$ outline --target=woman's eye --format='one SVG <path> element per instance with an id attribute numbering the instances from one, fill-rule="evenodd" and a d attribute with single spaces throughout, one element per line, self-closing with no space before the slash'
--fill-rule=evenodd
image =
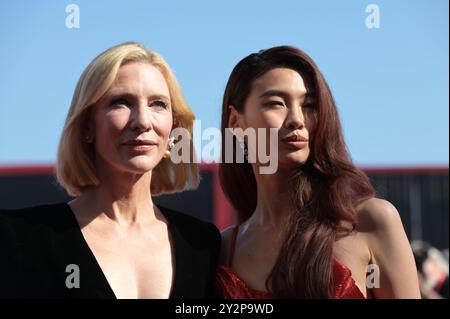
<path id="1" fill-rule="evenodd" d="M 270 107 L 284 107 L 284 103 L 280 101 L 270 101 L 266 103 L 263 105 Z"/>
<path id="2" fill-rule="evenodd" d="M 131 104 L 125 99 L 123 98 L 116 98 L 118 99 L 113 99 L 110 104 L 112 106 L 120 106 L 122 105 L 127 106 Z"/>
<path id="3" fill-rule="evenodd" d="M 164 101 L 160 100 L 156 100 L 151 103 L 151 106 L 155 106 L 159 108 L 162 108 L 167 109 L 168 107 L 168 103 Z"/>

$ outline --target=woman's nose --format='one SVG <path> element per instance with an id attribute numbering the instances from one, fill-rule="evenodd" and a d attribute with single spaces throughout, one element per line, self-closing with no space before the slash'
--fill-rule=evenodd
<path id="1" fill-rule="evenodd" d="M 290 107 L 286 119 L 286 127 L 290 129 L 294 129 L 303 128 L 304 124 L 304 116 L 302 111 L 300 107 Z"/>
<path id="2" fill-rule="evenodd" d="M 134 129 L 141 131 L 147 131 L 152 129 L 152 117 L 150 109 L 146 104 L 142 103 L 134 108 L 133 107 L 132 115 L 132 119 L 131 128 Z"/>

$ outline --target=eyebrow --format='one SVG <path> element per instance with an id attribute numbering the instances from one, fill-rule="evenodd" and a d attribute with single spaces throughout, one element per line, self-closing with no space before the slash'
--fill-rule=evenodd
<path id="1" fill-rule="evenodd" d="M 108 93 L 108 97 L 111 99 L 122 98 L 120 97 L 131 99 L 135 98 L 135 95 L 127 92 L 119 92 L 121 91 L 113 92 L 115 91 Z M 161 99 L 165 100 L 170 101 L 170 98 L 167 96 L 163 94 L 153 94 L 147 97 L 147 98 L 152 100 Z"/>
<path id="2" fill-rule="evenodd" d="M 279 90 L 273 89 L 275 90 L 270 90 L 266 91 L 259 96 L 259 98 L 264 98 L 272 96 L 278 96 L 285 99 L 288 99 L 290 96 L 291 95 L 286 92 L 281 90 Z M 313 92 L 306 92 L 300 95 L 303 97 L 308 98 L 314 98 L 314 96 L 315 96 Z"/>

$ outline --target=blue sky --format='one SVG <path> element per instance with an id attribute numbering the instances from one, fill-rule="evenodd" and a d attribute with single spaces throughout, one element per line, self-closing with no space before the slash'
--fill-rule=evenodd
<path id="1" fill-rule="evenodd" d="M 0 5 L 0 136 L 0 166 L 23 164 L 48 164 L 54 162 L 60 134 L 76 83 L 85 66 L 99 53 L 109 47 L 125 41 L 139 41 L 162 54 L 175 72 L 187 100 L 204 128 L 219 127 L 222 94 L 228 77 L 235 64 L 246 55 L 264 48 L 285 44 L 296 46 L 310 54 L 326 77 L 339 107 L 347 143 L 356 163 L 363 166 L 449 165 L 449 43 L 448 0 L 334 1 L 330 0 L 308 1 L 240 1 L 234 0 L 206 1 L 28 1 L 18 0 Z M 80 12 L 80 28 L 66 28 L 66 6 L 72 3 L 78 5 Z M 368 15 L 365 10 L 368 4 L 376 4 L 380 11 L 380 28 L 367 28 L 365 22 Z"/>

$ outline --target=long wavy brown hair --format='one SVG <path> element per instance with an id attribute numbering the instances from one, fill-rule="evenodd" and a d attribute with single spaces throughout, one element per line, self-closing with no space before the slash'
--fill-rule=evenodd
<path id="1" fill-rule="evenodd" d="M 251 91 L 254 81 L 273 68 L 284 67 L 297 71 L 308 82 L 317 102 L 315 110 L 315 128 L 310 140 L 310 154 L 307 162 L 295 169 L 289 182 L 290 199 L 296 210 L 285 227 L 282 244 L 275 265 L 266 281 L 266 287 L 276 298 L 332 298 L 334 293 L 333 274 L 333 244 L 339 236 L 344 236 L 357 227 L 355 206 L 361 202 L 374 196 L 374 191 L 367 176 L 353 164 L 345 143 L 338 113 L 332 94 L 323 76 L 314 62 L 307 54 L 296 48 L 288 46 L 279 46 L 251 54 L 237 64 L 230 75 L 223 98 L 222 119 L 222 159 L 219 169 L 220 182 L 226 195 L 237 212 L 239 224 L 249 218 L 255 210 L 257 201 L 257 186 L 253 170 L 249 163 L 225 163 L 225 134 L 229 118 L 229 105 L 233 105 L 239 113 L 243 113 L 246 100 Z M 343 227 L 342 221 L 348 221 L 351 227 Z"/>

